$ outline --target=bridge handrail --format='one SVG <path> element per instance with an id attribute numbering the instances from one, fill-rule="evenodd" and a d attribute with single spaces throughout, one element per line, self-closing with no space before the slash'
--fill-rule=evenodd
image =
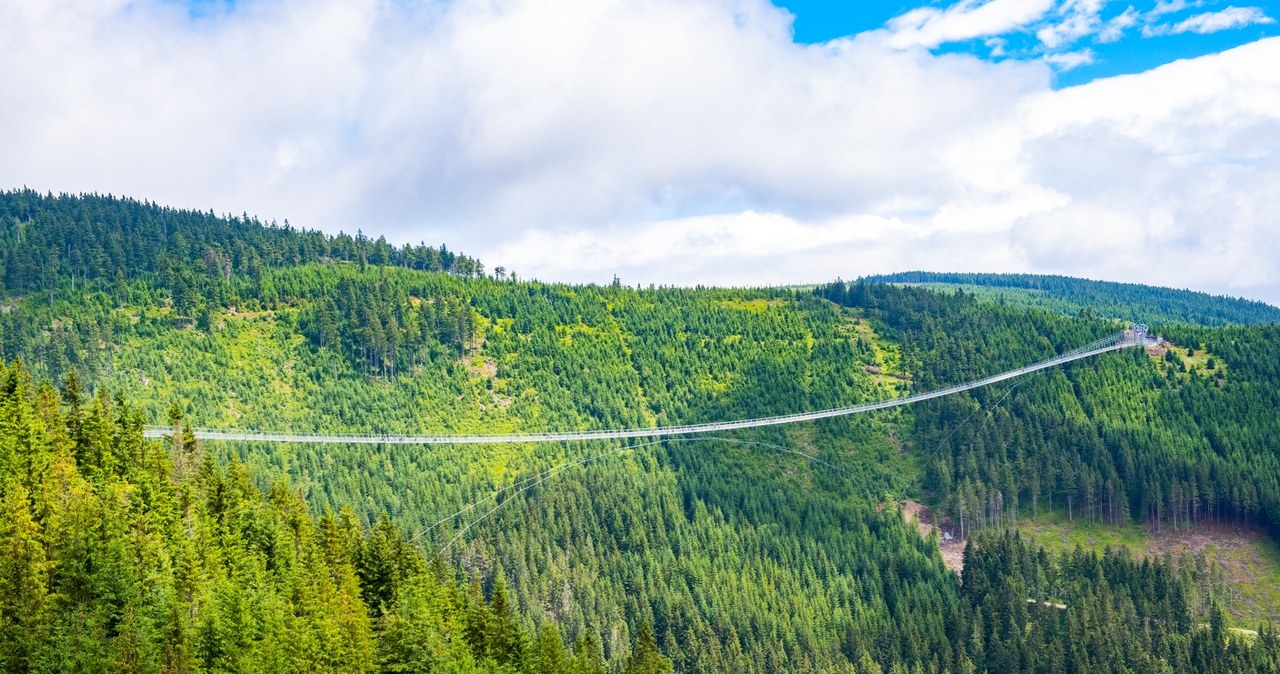
<path id="1" fill-rule="evenodd" d="M 602 429 L 597 430 L 481 435 L 337 434 L 273 432 L 193 428 L 195 436 L 204 440 L 255 441 L 266 442 L 316 442 L 350 444 L 494 444 L 612 439 L 675 436 L 778 425 L 836 417 L 911 404 L 981 387 L 1090 356 L 1135 346 L 1148 346 L 1156 342 L 1145 336 L 1121 332 L 1039 362 L 973 381 L 907 396 L 836 408 L 741 420 L 697 423 L 674 426 L 614 430 Z M 150 427 L 144 430 L 144 437 L 158 438 L 171 434 L 172 428 Z"/>

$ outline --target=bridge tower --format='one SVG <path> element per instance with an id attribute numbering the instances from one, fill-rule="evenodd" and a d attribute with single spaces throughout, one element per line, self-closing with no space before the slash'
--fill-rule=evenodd
<path id="1" fill-rule="evenodd" d="M 1142 323 L 1134 323 L 1131 328 L 1131 333 L 1135 342 L 1144 342 L 1149 339 L 1149 329 L 1147 325 Z"/>

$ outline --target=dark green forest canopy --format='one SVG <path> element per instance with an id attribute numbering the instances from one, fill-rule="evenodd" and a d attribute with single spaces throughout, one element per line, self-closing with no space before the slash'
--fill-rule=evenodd
<path id="1" fill-rule="evenodd" d="M 1280 322 L 1280 308 L 1262 302 L 1197 292 L 1129 283 L 1120 283 L 1051 275 L 1016 274 L 946 273 L 913 271 L 892 274 L 869 276 L 863 279 L 870 282 L 926 285 L 940 288 L 959 287 L 986 299 L 1043 308 L 1071 315 L 1081 312 L 1135 322 L 1186 323 L 1209 326 L 1258 324 Z"/>
<path id="2" fill-rule="evenodd" d="M 392 246 L 382 237 L 372 240 L 362 234 L 331 236 L 312 230 L 263 223 L 250 215 L 224 216 L 170 208 L 110 195 L 43 195 L 27 189 L 0 193 L 0 290 L 9 295 L 53 290 L 64 282 L 101 289 L 121 280 L 145 277 L 169 287 L 178 306 L 195 306 L 203 293 L 197 287 L 199 277 L 245 275 L 257 281 L 265 269 L 316 262 L 337 261 L 447 272 L 462 276 L 482 276 L 485 270 L 477 260 L 451 252 L 444 246 Z"/>
<path id="3" fill-rule="evenodd" d="M 1276 327 L 1161 328 L 1186 354 L 1114 353 L 1004 387 L 868 416 L 630 449 L 600 444 L 434 448 L 141 443 L 137 427 L 164 421 L 174 400 L 192 425 L 355 432 L 487 432 L 622 427 L 739 418 L 830 407 L 936 388 L 1024 365 L 1117 331 L 1118 323 L 881 284 L 833 284 L 814 291 L 602 287 L 516 282 L 372 259 L 297 256 L 257 269 L 207 264 L 205 252 L 235 250 L 237 233 L 226 229 L 178 252 L 154 253 L 171 269 L 128 276 L 75 271 L 6 299 L 0 315 L 0 352 L 30 365 L 9 368 L 1 404 L 27 410 L 0 425 L 0 449 L 22 487 L 46 557 L 44 594 L 84 550 L 53 543 L 45 501 L 58 492 L 31 478 L 26 457 L 78 473 L 91 493 L 142 518 L 153 506 L 118 496 L 158 490 L 192 494 L 195 529 L 231 532 L 197 550 L 216 589 L 164 600 L 151 622 L 160 636 L 133 639 L 116 616 L 139 615 L 141 600 L 111 588 L 53 600 L 40 625 L 87 624 L 85 653 L 117 653 L 127 643 L 149 643 L 164 671 L 182 633 L 194 644 L 230 625 L 254 624 L 234 643 L 265 659 L 275 646 L 263 636 L 281 621 L 298 626 L 297 649 L 314 633 L 355 635 L 349 661 L 298 658 L 297 668 L 414 671 L 456 657 L 487 671 L 514 650 L 476 643 L 519 644 L 525 672 L 538 648 L 612 671 L 689 671 L 1253 671 L 1280 670 L 1272 631 L 1248 641 L 1225 630 L 1215 595 L 1177 563 L 1086 552 L 1057 557 L 1004 534 L 1019 521 L 1053 509 L 1077 517 L 1171 528 L 1216 521 L 1275 525 L 1276 465 Z M 930 503 L 964 525 L 972 541 L 963 585 L 893 504 L 907 496 Z M 296 601 L 294 587 L 328 577 L 332 601 L 361 602 L 367 620 L 340 629 Z M 177 556 L 186 525 L 164 524 L 151 546 L 161 554 L 119 557 L 141 569 Z M 20 609 L 6 607 L 0 637 L 50 650 L 49 627 L 6 633 Z M 494 493 L 559 465 L 620 450 L 529 489 Z M 266 236 L 283 251 L 316 234 L 249 224 L 249 236 Z M 29 419 L 39 417 L 44 438 L 64 437 L 61 463 L 28 439 Z M 216 514 L 206 480 L 235 487 L 234 517 Z M 99 400 L 115 423 L 77 421 L 72 400 Z M 209 659 L 231 651 L 200 645 L 192 668 L 252 669 Z M 159 472 L 120 468 L 134 450 L 96 448 L 138 445 Z M 139 202 L 89 196 L 63 205 L 103 199 L 124 214 L 157 210 Z M 202 613 L 218 592 L 237 599 L 238 612 Z M 0 555 L 36 553 L 0 530 Z M 249 576 L 219 569 L 242 557 L 256 565 Z M 89 251 L 109 229 L 94 226 L 77 245 Z M 73 427 L 105 429 L 81 446 Z M 90 390 L 76 397 L 34 382 L 50 379 L 71 390 Z M 328 531 L 350 545 L 333 548 Z"/>
<path id="4" fill-rule="evenodd" d="M 591 631 L 581 631 L 567 648 L 553 620 L 532 633 L 521 625 L 504 575 L 460 585 L 438 560 L 423 558 L 386 519 L 363 530 L 347 510 L 313 520 L 300 496 L 282 482 L 261 493 L 238 461 L 221 469 L 185 429 L 164 443 L 142 440 L 140 415 L 127 399 L 102 393 L 91 397 L 71 378 L 60 391 L 36 381 L 18 364 L 0 368 L 0 631 L 0 665 L 7 671 L 538 672 L 672 672 L 654 630 L 644 621 L 629 654 L 607 667 L 602 642 Z M 1167 562 L 1135 561 L 1123 553 L 1050 555 L 1007 533 L 982 537 L 967 550 L 962 584 L 947 572 L 918 577 L 895 563 L 862 568 L 863 583 L 882 576 L 897 608 L 879 618 L 856 605 L 836 608 L 856 616 L 830 652 L 833 659 L 815 667 L 812 656 L 780 661 L 769 646 L 779 633 L 735 635 L 724 644 L 730 653 L 699 652 L 725 638 L 713 632 L 661 640 L 681 660 L 696 652 L 690 671 L 799 671 L 792 666 L 854 672 L 931 671 L 1151 671 L 1268 672 L 1280 669 L 1280 638 L 1267 626 L 1251 642 L 1226 630 L 1220 608 L 1211 605 L 1203 628 L 1189 607 L 1192 584 Z M 931 587 L 944 604 L 930 608 L 903 601 Z M 854 521 L 895 528 L 866 511 Z M 778 616 L 780 629 L 789 629 L 801 616 Z M 871 548 L 871 559 L 893 550 Z M 765 660 L 743 659 L 743 649 Z"/>
<path id="5" fill-rule="evenodd" d="M 1132 350 L 1022 381 L 1009 404 L 987 410 L 985 424 L 958 424 L 1000 392 L 985 391 L 948 397 L 916 408 L 914 434 L 920 446 L 930 448 L 922 485 L 959 520 L 979 527 L 1045 508 L 1064 507 L 1070 515 L 1113 522 L 1146 520 L 1153 528 L 1206 521 L 1251 521 L 1280 536 L 1280 443 L 1280 367 L 1272 349 L 1280 335 L 1280 324 L 1229 327 L 1155 326 L 1175 344 L 1201 350 L 1203 361 L 1183 361 L 1172 351 L 1159 356 Z M 1089 340 L 1117 325 L 980 302 L 971 297 L 876 283 L 833 283 L 815 291 L 823 297 L 876 315 L 901 340 L 919 386 L 928 389 L 1014 366 Z"/>

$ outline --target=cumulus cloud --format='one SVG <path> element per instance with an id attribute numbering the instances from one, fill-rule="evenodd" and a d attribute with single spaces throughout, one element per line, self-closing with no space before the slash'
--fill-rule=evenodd
<path id="1" fill-rule="evenodd" d="M 984 34 L 1044 17 L 1052 2 L 971 2 L 922 14 L 897 26 L 815 46 L 793 44 L 788 15 L 762 0 L 679 2 L 532 0 L 316 3 L 242 0 L 226 11 L 195 19 L 168 1 L 0 3 L 0 145 L 0 184 L 63 191 L 114 192 L 181 206 L 291 220 L 296 225 L 388 235 L 392 241 L 441 241 L 528 276 L 553 280 L 676 283 L 794 283 L 912 268 L 1069 273 L 1280 298 L 1280 242 L 1266 218 L 1280 179 L 1273 139 L 1280 131 L 1280 83 L 1269 65 L 1280 59 L 1280 41 L 1269 40 L 1134 76 L 1053 92 L 1047 63 L 985 60 L 900 46 Z"/>
<path id="2" fill-rule="evenodd" d="M 374 2 L 334 4 L 242 2 L 229 14 L 194 22 L 165 3 L 7 5 L 0 24 L 12 27 L 0 72 L 7 81 L 0 135 L 12 152 L 2 178 L 11 183 L 145 194 L 186 205 L 238 212 L 245 207 L 313 226 L 429 229 L 432 236 L 488 241 L 534 224 L 562 228 L 711 211 L 780 210 L 802 217 L 817 217 L 891 203 L 933 208 L 955 183 L 933 167 L 936 147 L 986 119 L 990 105 L 1045 86 L 1047 73 L 1035 66 L 986 64 L 966 57 L 940 58 L 886 48 L 878 35 L 804 48 L 790 42 L 788 16 L 762 0 L 689 3 L 547 0 L 418 5 Z"/>
<path id="3" fill-rule="evenodd" d="M 1018 219 L 1012 225 L 1012 237 L 1032 267 L 1055 266 L 1097 276 L 1116 275 L 1115 270 L 1129 263 L 1136 279 L 1145 278 L 1166 284 L 1225 289 L 1258 288 L 1260 293 L 1273 293 L 1280 280 L 1274 261 L 1280 253 L 1280 241 L 1270 221 L 1269 206 L 1280 194 L 1280 156 L 1263 140 L 1280 131 L 1280 76 L 1266 64 L 1280 55 L 1280 41 L 1268 40 L 1214 56 L 1173 63 L 1143 74 L 1096 81 L 1079 87 L 1026 98 L 1018 113 L 1018 131 L 1002 138 L 1019 148 L 1018 162 L 1026 168 L 1025 180 L 1055 188 L 1071 198 L 1065 206 Z"/>
<path id="4" fill-rule="evenodd" d="M 989 0 L 982 2 L 975 0 L 962 0 L 946 10 L 924 7 L 909 11 L 891 20 L 887 26 L 891 34 L 889 44 L 898 48 L 913 46 L 934 47 L 944 43 L 1000 35 L 1025 26 L 1043 17 L 1054 5 L 1054 0 Z"/>

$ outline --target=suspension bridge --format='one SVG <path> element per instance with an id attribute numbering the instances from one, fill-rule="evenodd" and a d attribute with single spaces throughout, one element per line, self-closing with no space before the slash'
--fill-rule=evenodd
<path id="1" fill-rule="evenodd" d="M 844 407 L 751 419 L 629 429 L 502 434 L 420 435 L 302 433 L 215 429 L 191 429 L 196 438 L 205 441 L 245 441 L 275 443 L 377 444 L 422 445 L 495 444 L 530 443 L 672 437 L 789 424 L 845 416 L 913 404 L 982 387 L 1105 353 L 1135 347 L 1147 347 L 1159 344 L 1159 338 L 1150 336 L 1145 325 L 1139 325 L 1042 361 L 969 382 L 927 392 Z M 160 438 L 173 434 L 173 428 L 150 427 L 144 430 L 144 437 Z"/>

